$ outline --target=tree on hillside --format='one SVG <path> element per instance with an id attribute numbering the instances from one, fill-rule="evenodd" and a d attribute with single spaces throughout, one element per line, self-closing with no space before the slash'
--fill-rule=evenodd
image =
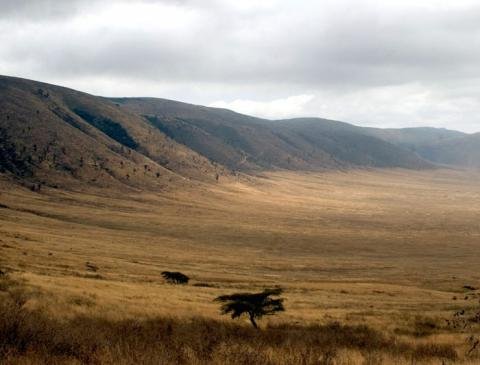
<path id="1" fill-rule="evenodd" d="M 188 276 L 179 272 L 175 272 L 163 271 L 161 274 L 166 281 L 171 284 L 188 284 L 189 280 Z"/>
<path id="2" fill-rule="evenodd" d="M 248 315 L 250 321 L 254 328 L 258 328 L 256 321 L 265 315 L 272 315 L 285 310 L 282 298 L 271 298 L 280 296 L 282 292 L 282 288 L 276 288 L 274 289 L 266 289 L 262 292 L 258 293 L 238 293 L 230 295 L 225 295 L 217 297 L 215 301 L 222 303 L 221 310 L 221 314 L 231 314 L 232 319 L 238 318 L 244 314 Z"/>

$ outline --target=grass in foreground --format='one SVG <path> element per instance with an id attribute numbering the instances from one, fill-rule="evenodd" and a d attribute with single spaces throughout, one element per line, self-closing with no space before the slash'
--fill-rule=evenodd
<path id="1" fill-rule="evenodd" d="M 64 322 L 35 311 L 29 311 L 13 300 L 2 302 L 0 310 L 0 357 L 6 363 L 44 363 L 135 364 L 314 364 L 353 363 L 355 357 L 364 359 L 364 363 L 372 364 L 381 362 L 388 358 L 396 358 L 405 362 L 431 360 L 455 361 L 458 356 L 454 348 L 448 345 L 428 344 L 413 345 L 382 334 L 365 326 L 347 326 L 338 324 L 303 326 L 287 325 L 270 327 L 259 331 L 250 328 L 203 318 L 178 319 L 166 317 L 140 321 L 128 320 L 115 322 L 97 318 L 78 317 Z"/>
<path id="2" fill-rule="evenodd" d="M 453 345 L 444 344 L 413 342 L 375 330 L 364 325 L 345 325 L 335 322 L 324 325 L 310 325 L 278 324 L 259 330 L 245 326 L 198 317 L 185 318 L 163 317 L 140 320 L 111 320 L 97 317 L 77 316 L 64 321 L 40 310 L 29 308 L 29 295 L 20 282 L 13 280 L 7 276 L 0 279 L 0 362 L 7 364 L 190 364 L 378 364 L 386 363 L 397 364 L 412 364 L 421 363 L 444 364 L 456 362 L 459 358 Z"/>

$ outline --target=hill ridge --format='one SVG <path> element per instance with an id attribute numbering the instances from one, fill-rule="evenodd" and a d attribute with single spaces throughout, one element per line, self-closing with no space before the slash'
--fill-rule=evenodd
<path id="1" fill-rule="evenodd" d="M 284 120 L 270 120 L 249 116 L 226 109 L 209 107 L 154 97 L 138 97 L 112 98 L 97 96 L 60 86 L 0 75 L 0 170 L 21 179 L 33 177 L 41 181 L 85 182 L 102 186 L 119 185 L 164 188 L 179 181 L 217 181 L 221 176 L 230 177 L 239 173 L 254 174 L 261 171 L 278 169 L 316 171 L 356 168 L 392 168 L 421 169 L 433 168 L 444 161 L 431 156 L 434 146 L 454 138 L 474 138 L 460 132 L 430 128 L 383 129 L 360 127 L 348 123 L 319 118 L 295 118 Z"/>

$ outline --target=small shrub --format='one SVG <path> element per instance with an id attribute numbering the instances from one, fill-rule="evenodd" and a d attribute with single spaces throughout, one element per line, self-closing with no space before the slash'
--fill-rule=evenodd
<path id="1" fill-rule="evenodd" d="M 188 284 L 189 280 L 188 276 L 180 272 L 176 272 L 164 271 L 161 274 L 162 276 L 168 283 L 173 284 Z"/>
<path id="2" fill-rule="evenodd" d="M 430 335 L 435 332 L 438 328 L 438 324 L 435 320 L 431 318 L 427 318 L 417 317 L 415 320 L 413 327 L 413 335 L 417 337 L 422 337 Z"/>
<path id="3" fill-rule="evenodd" d="M 458 359 L 458 355 L 456 351 L 452 345 L 448 344 L 439 344 L 432 343 L 428 344 L 423 344 L 417 345 L 414 351 L 413 350 L 412 358 L 416 360 L 424 360 L 434 358 L 438 358 L 440 359 L 454 361 Z"/>

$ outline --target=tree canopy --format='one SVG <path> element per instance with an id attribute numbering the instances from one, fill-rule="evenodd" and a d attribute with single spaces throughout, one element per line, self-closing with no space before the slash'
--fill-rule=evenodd
<path id="1" fill-rule="evenodd" d="M 216 298 L 215 301 L 222 303 L 221 310 L 222 314 L 231 314 L 232 319 L 238 318 L 244 314 L 248 315 L 253 327 L 258 328 L 256 320 L 266 315 L 272 315 L 285 310 L 282 298 L 271 298 L 280 296 L 283 291 L 281 288 L 275 288 L 273 289 L 266 289 L 259 293 L 239 293 L 228 295 L 223 295 Z"/>

